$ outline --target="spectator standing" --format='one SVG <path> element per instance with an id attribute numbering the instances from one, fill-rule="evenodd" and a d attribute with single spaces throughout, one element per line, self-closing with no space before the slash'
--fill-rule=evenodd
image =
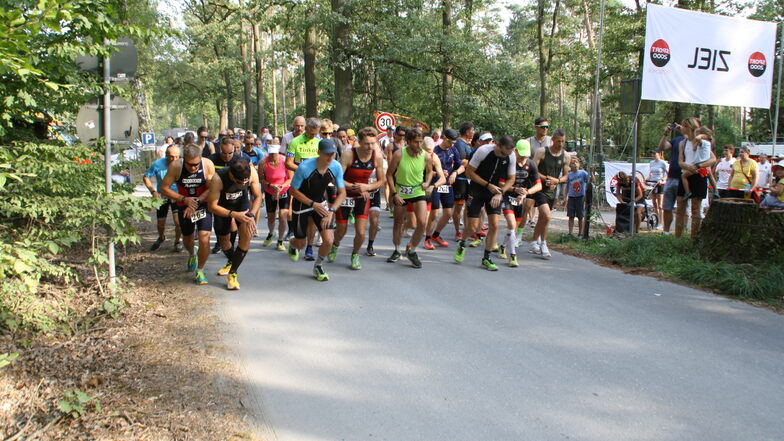
<path id="1" fill-rule="evenodd" d="M 772 166 L 768 159 L 767 155 L 764 153 L 760 153 L 758 160 L 758 177 L 756 185 L 759 189 L 763 191 L 767 191 L 770 187 L 772 174 Z"/>
<path id="2" fill-rule="evenodd" d="M 669 139 L 670 134 L 676 130 L 680 131 L 680 125 L 673 123 L 665 127 L 664 134 L 659 143 L 659 151 L 663 153 L 670 150 L 669 166 L 666 181 L 663 188 L 663 199 L 662 201 L 663 221 L 662 225 L 664 234 L 670 234 L 670 230 L 673 218 L 673 214 L 676 204 L 681 174 L 681 169 L 679 163 L 679 150 L 681 141 L 685 139 L 682 135 Z"/>
<path id="3" fill-rule="evenodd" d="M 757 162 L 750 158 L 750 154 L 749 147 L 741 147 L 738 160 L 733 163 L 730 178 L 730 197 L 738 198 L 742 198 L 754 191 L 758 178 L 758 167 Z"/>
<path id="4" fill-rule="evenodd" d="M 663 197 L 663 190 L 667 179 L 668 169 L 668 163 L 662 159 L 662 153 L 659 151 L 654 151 L 654 159 L 649 165 L 649 174 L 647 180 L 653 187 L 651 195 L 651 199 L 659 220 L 658 228 L 662 228 L 663 211 L 662 207 Z"/>
<path id="5" fill-rule="evenodd" d="M 696 237 L 700 227 L 702 217 L 701 212 L 702 200 L 707 197 L 708 183 L 708 177 L 698 173 L 699 169 L 711 167 L 716 163 L 716 158 L 712 151 L 709 151 L 709 159 L 702 161 L 696 161 L 695 157 L 698 151 L 697 144 L 701 142 L 696 133 L 701 126 L 699 118 L 692 117 L 684 120 L 681 124 L 681 131 L 687 139 L 680 142 L 679 153 L 679 164 L 683 172 L 687 172 L 691 174 L 688 178 L 690 193 L 689 198 L 685 197 L 686 191 L 681 181 L 678 190 L 679 199 L 676 218 L 676 236 L 680 237 L 684 231 L 685 225 L 686 198 L 691 205 L 691 228 L 690 233 L 692 237 Z"/>
<path id="6" fill-rule="evenodd" d="M 568 196 L 567 207 L 568 227 L 569 235 L 572 235 L 574 220 L 576 217 L 578 221 L 578 235 L 582 235 L 583 231 L 583 226 L 585 199 L 585 192 L 586 186 L 590 179 L 589 174 L 584 170 L 580 169 L 580 160 L 575 155 L 570 162 L 570 172 L 567 177 Z"/>
<path id="7" fill-rule="evenodd" d="M 723 149 L 724 154 L 723 158 L 719 161 L 717 163 L 714 171 L 717 177 L 717 188 L 720 198 L 730 197 L 729 187 L 730 177 L 732 173 L 732 167 L 736 159 L 734 158 L 735 148 L 733 144 L 726 144 Z"/>

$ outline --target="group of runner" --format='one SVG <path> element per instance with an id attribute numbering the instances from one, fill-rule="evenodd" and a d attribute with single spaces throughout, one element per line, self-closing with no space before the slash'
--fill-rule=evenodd
<path id="1" fill-rule="evenodd" d="M 177 251 L 180 235 L 188 257 L 187 269 L 194 272 L 196 284 L 207 284 L 204 268 L 210 252 L 210 238 L 213 228 L 218 239 L 214 252 L 222 252 L 228 261 L 216 274 L 227 277 L 228 290 L 240 289 L 237 273 L 255 235 L 262 201 L 266 207 L 268 233 L 262 246 L 270 247 L 277 231 L 276 250 L 285 251 L 292 262 L 301 257 L 314 262 L 313 275 L 319 281 L 330 280 L 323 263 L 335 261 L 350 223 L 355 225 L 349 268 L 360 271 L 360 251 L 368 238 L 366 256 L 375 256 L 374 242 L 382 209 L 382 194 L 394 221 L 392 236 L 394 249 L 387 262 L 397 262 L 404 256 L 415 269 L 423 267 L 416 250 L 423 241 L 425 250 L 449 245 L 442 235 L 450 220 L 455 230 L 456 249 L 453 261 L 463 263 L 469 247 L 485 244 L 480 266 L 493 272 L 499 269 L 492 259 L 494 251 L 512 267 L 519 266 L 516 249 L 521 245 L 523 230 L 534 209 L 539 213 L 529 252 L 546 259 L 551 257 L 547 244 L 547 230 L 557 185 L 566 182 L 571 157 L 564 149 L 565 134 L 558 130 L 548 137 L 549 123 L 542 117 L 535 121 L 536 136 L 516 141 L 507 135 L 496 140 L 489 132 L 478 132 L 471 122 L 462 123 L 458 130 L 450 129 L 425 135 L 419 128 L 396 127 L 381 136 L 370 126 L 357 132 L 335 129 L 329 120 L 296 117 L 292 131 L 283 137 L 280 144 L 268 143 L 265 151 L 256 147 L 252 134 L 242 141 L 223 136 L 214 152 L 192 139 L 184 147 L 169 145 L 165 157 L 154 162 L 143 179 L 153 196 L 165 200 L 157 214 L 158 238 L 151 249 L 158 249 L 165 239 L 165 222 L 170 208 L 174 214 Z M 402 236 L 413 227 L 408 243 L 401 249 Z M 314 251 L 317 234 L 321 245 Z M 156 188 L 149 179 L 156 176 Z M 499 230 L 503 218 L 505 230 Z"/>

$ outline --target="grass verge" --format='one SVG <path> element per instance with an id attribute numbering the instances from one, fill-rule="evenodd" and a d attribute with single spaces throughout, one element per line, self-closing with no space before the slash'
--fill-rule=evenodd
<path id="1" fill-rule="evenodd" d="M 709 262 L 701 259 L 689 238 L 676 238 L 672 235 L 644 234 L 631 237 L 613 237 L 599 236 L 586 241 L 566 234 L 555 234 L 549 242 L 559 248 L 567 248 L 585 256 L 591 256 L 603 263 L 630 269 L 641 269 L 658 273 L 665 278 L 707 289 L 744 300 L 763 302 L 778 309 L 784 307 L 784 262 L 780 261 L 761 262 L 755 265 L 747 264 L 732 264 L 724 262 Z"/>

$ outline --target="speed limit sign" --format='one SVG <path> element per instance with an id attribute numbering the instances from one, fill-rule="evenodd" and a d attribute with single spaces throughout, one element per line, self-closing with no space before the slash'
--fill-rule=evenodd
<path id="1" fill-rule="evenodd" d="M 376 118 L 375 123 L 376 128 L 382 133 L 387 131 L 390 127 L 394 127 L 395 123 L 395 119 L 393 115 L 389 113 L 384 112 L 379 114 Z"/>

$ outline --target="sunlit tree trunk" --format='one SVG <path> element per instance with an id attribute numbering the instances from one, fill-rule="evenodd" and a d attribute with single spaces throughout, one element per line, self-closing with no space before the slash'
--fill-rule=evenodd
<path id="1" fill-rule="evenodd" d="M 350 43 L 349 25 L 350 21 L 346 7 L 347 0 L 331 0 L 332 9 L 333 13 L 340 15 L 341 19 L 334 22 L 332 36 L 332 51 L 334 82 L 335 108 L 333 117 L 336 123 L 344 127 L 350 125 L 353 115 L 353 73 L 350 59 L 346 54 L 346 50 Z"/>
<path id="2" fill-rule="evenodd" d="M 313 25 L 309 25 L 305 32 L 305 38 L 303 50 L 304 60 L 305 91 L 306 113 L 307 117 L 318 117 L 318 99 L 315 68 L 316 58 L 317 28 Z"/>

